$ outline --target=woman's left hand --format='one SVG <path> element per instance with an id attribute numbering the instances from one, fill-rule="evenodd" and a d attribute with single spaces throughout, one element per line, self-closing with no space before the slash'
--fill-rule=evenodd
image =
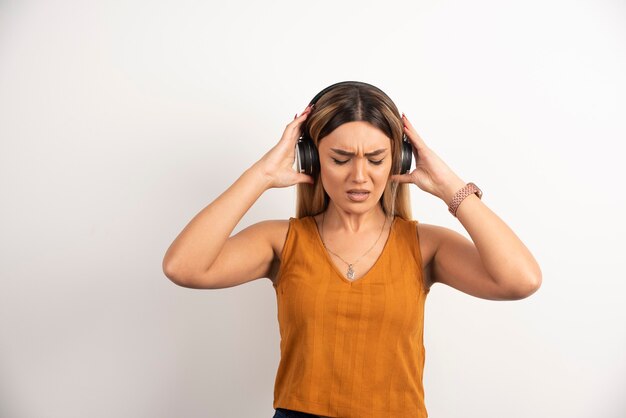
<path id="1" fill-rule="evenodd" d="M 413 151 L 416 163 L 416 167 L 411 173 L 391 175 L 391 180 L 403 183 L 411 183 L 416 184 L 419 188 L 440 198 L 447 204 L 450 199 L 449 194 L 453 191 L 457 190 L 466 184 L 436 155 L 434 151 L 429 149 L 403 113 L 402 120 L 404 124 L 404 132 L 411 143 L 413 147 Z"/>

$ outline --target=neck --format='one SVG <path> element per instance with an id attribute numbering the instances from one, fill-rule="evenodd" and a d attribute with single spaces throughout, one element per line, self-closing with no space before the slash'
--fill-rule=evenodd
<path id="1" fill-rule="evenodd" d="M 331 200 L 324 215 L 324 226 L 326 229 L 345 234 L 356 234 L 374 230 L 379 231 L 385 221 L 386 216 L 379 203 L 370 210 L 362 213 L 348 212 L 337 207 Z"/>

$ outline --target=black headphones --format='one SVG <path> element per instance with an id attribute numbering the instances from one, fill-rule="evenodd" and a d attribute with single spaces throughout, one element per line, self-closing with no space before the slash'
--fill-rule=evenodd
<path id="1" fill-rule="evenodd" d="M 299 172 L 307 174 L 315 178 L 320 170 L 319 156 L 318 151 L 310 136 L 305 123 L 305 127 L 296 145 L 297 168 Z M 401 158 L 401 164 L 400 175 L 409 172 L 412 162 L 413 152 L 413 148 L 411 144 L 407 139 L 406 135 L 403 131 Z M 363 85 L 372 87 L 384 94 L 379 88 L 367 83 L 356 81 L 345 81 L 333 84 L 320 91 L 311 101 L 308 105 L 314 105 L 323 94 L 337 86 L 342 85 Z"/>

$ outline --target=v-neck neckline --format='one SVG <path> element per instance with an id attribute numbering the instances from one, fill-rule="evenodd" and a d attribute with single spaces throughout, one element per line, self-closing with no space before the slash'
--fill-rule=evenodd
<path id="1" fill-rule="evenodd" d="M 397 216 L 395 216 L 391 223 L 390 230 L 382 250 L 375 262 L 365 274 L 358 279 L 352 280 L 347 279 L 339 270 L 333 261 L 324 245 L 314 216 L 309 216 L 312 224 L 311 225 L 315 232 L 316 240 L 327 261 L 331 266 L 335 273 L 341 278 L 343 282 L 350 284 L 356 283 L 368 278 L 380 263 L 380 261 L 385 254 L 390 241 L 394 233 Z"/>

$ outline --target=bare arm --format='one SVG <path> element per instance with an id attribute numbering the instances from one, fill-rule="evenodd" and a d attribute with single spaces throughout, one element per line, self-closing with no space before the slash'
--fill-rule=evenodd
<path id="1" fill-rule="evenodd" d="M 505 222 L 492 211 L 476 195 L 472 194 L 464 199 L 457 211 L 457 217 L 471 236 L 473 243 L 455 231 L 448 230 L 442 233 L 440 243 L 435 255 L 433 264 L 434 280 L 447 284 L 464 292 L 482 298 L 494 300 L 515 300 L 525 298 L 537 291 L 542 282 L 542 275 L 539 265 L 529 250 Z M 467 183 L 459 178 L 443 189 L 442 199 L 446 202 L 450 202 L 455 192 Z"/>
<path id="2" fill-rule="evenodd" d="M 529 250 L 511 229 L 473 193 L 464 199 L 458 208 L 456 215 L 471 237 L 471 241 L 454 231 L 440 227 L 430 227 L 426 229 L 436 238 L 437 246 L 430 268 L 432 282 L 441 282 L 471 295 L 492 300 L 512 300 L 524 298 L 532 294 L 541 286 L 542 276 L 539 265 Z M 407 118 L 403 115 L 404 129 L 416 151 L 416 168 L 412 173 L 392 176 L 398 181 L 412 182 L 422 189 L 440 198 L 448 205 L 456 192 L 466 183 L 449 168 L 432 149 L 427 146 Z"/>
<path id="3" fill-rule="evenodd" d="M 186 287 L 211 287 L 207 275 L 214 264 L 219 264 L 219 270 L 223 273 L 230 270 L 233 276 L 241 280 L 242 274 L 267 270 L 269 242 L 268 235 L 270 228 L 262 226 L 241 231 L 236 237 L 229 237 L 244 215 L 262 194 L 266 190 L 273 187 L 284 187 L 303 182 L 312 182 L 311 177 L 293 170 L 295 144 L 300 134 L 300 126 L 310 111 L 308 107 L 301 115 L 288 124 L 279 142 L 258 161 L 241 175 L 227 190 L 195 216 L 179 234 L 167 250 L 162 263 L 163 272 L 173 282 Z M 228 264 L 215 262 L 221 254 L 226 261 L 231 260 Z M 249 254 L 251 247 L 257 250 Z M 236 262 L 243 259 L 243 263 Z M 222 254 L 225 249 L 227 254 Z"/>
<path id="4" fill-rule="evenodd" d="M 201 272 L 207 271 L 216 259 L 225 243 L 240 220 L 261 195 L 268 189 L 269 184 L 267 179 L 263 176 L 256 165 L 246 170 L 227 190 L 195 216 L 181 232 L 167 250 L 163 260 L 163 269 L 167 277 L 181 284 L 189 281 Z"/>

